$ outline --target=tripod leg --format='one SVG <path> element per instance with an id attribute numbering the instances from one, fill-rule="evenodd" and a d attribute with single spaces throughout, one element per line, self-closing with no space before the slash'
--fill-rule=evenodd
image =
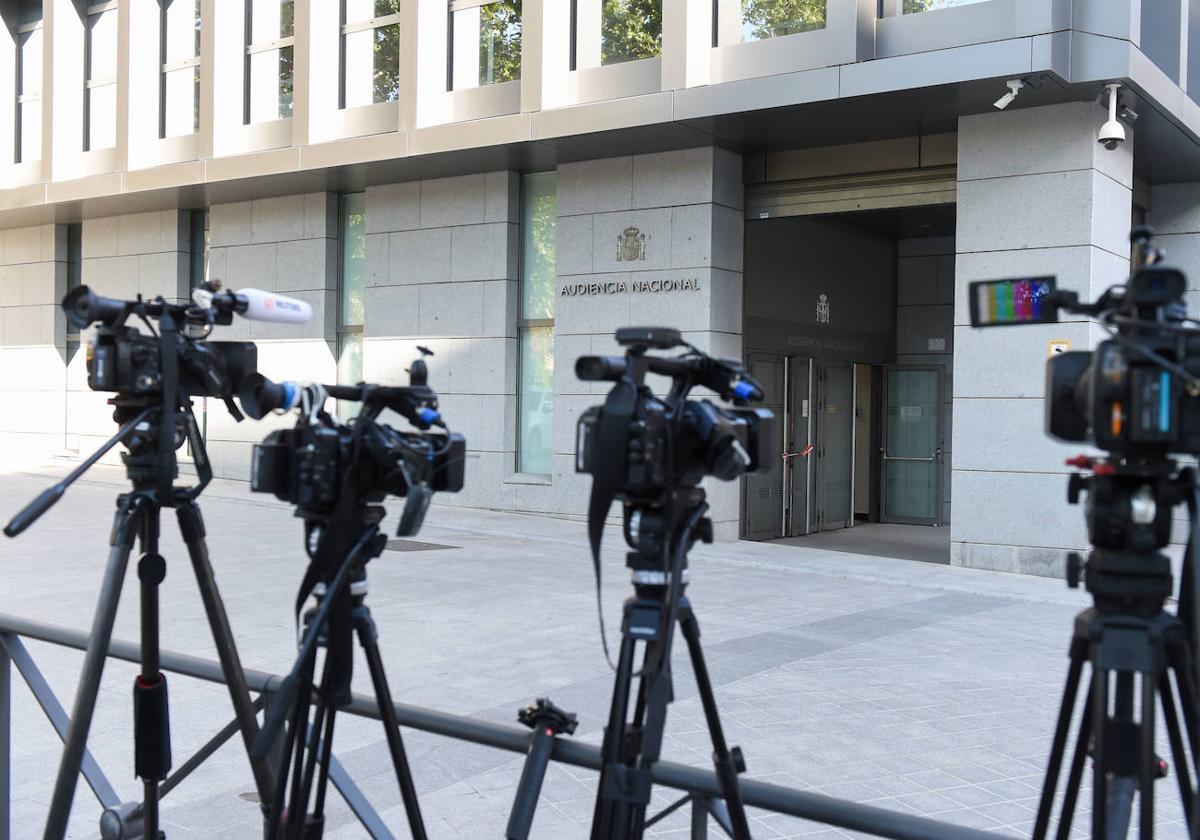
<path id="1" fill-rule="evenodd" d="M 298 671 L 301 683 L 295 704 L 292 710 L 290 726 L 284 738 L 279 757 L 278 772 L 275 776 L 275 786 L 270 807 L 265 810 L 268 815 L 267 840 L 276 840 L 288 815 L 286 806 L 289 775 L 289 769 L 297 752 L 302 752 L 306 737 L 307 707 L 302 710 L 300 699 L 311 696 L 316 653 L 314 648 Z"/>
<path id="2" fill-rule="evenodd" d="M 75 789 L 80 772 L 88 734 L 107 654 L 129 557 L 145 502 L 144 497 L 136 496 L 121 497 L 112 530 L 111 549 L 102 584 L 64 748 L 57 775 L 44 837 L 48 840 L 58 840 L 65 835 Z"/>
<path id="3" fill-rule="evenodd" d="M 160 519 L 157 504 L 146 503 L 141 520 L 140 547 L 143 553 L 138 565 L 140 598 L 141 652 L 141 668 L 134 687 L 134 716 L 135 774 L 143 780 L 143 834 L 150 840 L 158 839 L 158 784 L 167 776 L 172 763 L 170 741 L 168 692 L 166 679 L 160 668 L 159 637 L 159 586 L 165 578 L 166 565 L 158 550 Z"/>
<path id="4" fill-rule="evenodd" d="M 291 737 L 295 745 L 295 752 L 292 758 L 292 776 L 290 793 L 285 811 L 286 827 L 285 837 L 291 840 L 300 836 L 308 804 L 306 799 L 301 799 L 304 761 L 309 750 L 311 737 L 308 724 L 312 698 L 312 679 L 316 653 L 315 648 L 310 655 L 310 660 L 305 669 L 308 678 L 301 688 L 296 700 Z"/>
<path id="5" fill-rule="evenodd" d="M 1071 645 L 1070 654 L 1070 664 L 1055 732 L 1032 837 L 1035 840 L 1044 840 L 1048 830 L 1050 816 L 1061 770 L 1072 715 L 1078 692 L 1084 661 L 1086 657 L 1086 643 L 1080 639 L 1074 639 Z"/>
<path id="6" fill-rule="evenodd" d="M 400 790 L 405 807 L 413 840 L 426 840 L 426 833 L 409 765 L 406 756 L 392 698 L 379 652 L 375 625 L 366 607 L 359 607 L 356 622 L 360 641 L 365 654 Z"/>
<path id="7" fill-rule="evenodd" d="M 1156 675 L 1142 671 L 1139 676 L 1141 683 L 1141 726 L 1140 733 L 1141 743 L 1139 769 L 1140 824 L 1141 838 L 1152 838 L 1154 829 L 1154 784 L 1156 779 L 1155 772 L 1157 760 L 1155 751 Z"/>
<path id="8" fill-rule="evenodd" d="M 636 796 L 618 804 L 616 823 L 627 828 L 627 833 L 617 836 L 641 839 L 643 835 L 650 792 L 648 775 L 651 768 L 660 758 L 668 706 L 674 697 L 669 658 L 670 636 L 674 628 L 670 626 L 666 639 L 647 642 L 637 710 L 634 719 L 634 729 L 638 734 L 638 752 L 634 769 L 646 774 L 645 789 L 636 791 Z"/>
<path id="9" fill-rule="evenodd" d="M 738 784 L 739 762 L 727 747 L 701 645 L 699 626 L 689 601 L 684 597 L 679 606 L 679 621 L 688 648 L 713 746 L 713 758 L 716 771 L 729 814 L 735 840 L 750 840 L 750 831 Z"/>
<path id="10" fill-rule="evenodd" d="M 623 762 L 622 749 L 625 737 L 626 721 L 631 686 L 635 641 L 626 633 L 622 639 L 608 723 L 605 730 L 601 753 L 601 768 L 591 834 L 591 840 L 610 840 L 613 827 L 613 810 L 616 803 L 609 799 L 606 794 L 612 769 Z"/>
<path id="11" fill-rule="evenodd" d="M 1104 840 L 1108 814 L 1107 804 L 1108 784 L 1105 759 L 1105 731 L 1108 725 L 1109 673 L 1101 668 L 1093 668 L 1093 689 L 1091 699 L 1094 711 L 1093 802 L 1092 817 L 1093 823 L 1092 840 Z"/>
<path id="12" fill-rule="evenodd" d="M 205 531 L 199 507 L 194 501 L 176 508 L 179 526 L 191 560 L 234 710 L 248 755 L 259 728 L 230 624 L 217 586 L 204 539 Z M 264 812 L 269 812 L 272 802 L 270 797 L 275 788 L 274 771 L 267 756 L 256 759 L 251 756 L 249 760 Z"/>
<path id="13" fill-rule="evenodd" d="M 326 711 L 324 732 L 321 746 L 316 793 L 312 814 L 309 821 L 309 830 L 306 836 L 306 840 L 312 840 L 321 837 L 323 833 L 324 817 L 324 809 L 329 776 L 329 769 L 331 761 L 336 707 L 330 706 Z"/>
<path id="14" fill-rule="evenodd" d="M 1068 840 L 1071 835 L 1071 828 L 1076 808 L 1084 771 L 1089 742 L 1092 733 L 1094 714 L 1093 694 L 1094 686 L 1089 688 L 1085 699 L 1075 748 L 1064 794 L 1064 798 L 1057 835 L 1058 840 Z"/>
<path id="15" fill-rule="evenodd" d="M 1159 694 L 1163 709 L 1163 716 L 1166 724 L 1176 776 L 1184 812 L 1185 822 L 1190 827 L 1192 823 L 1193 806 L 1193 792 L 1180 723 L 1175 705 L 1168 671 L 1159 675 Z"/>
<path id="16" fill-rule="evenodd" d="M 312 817 L 308 809 L 318 762 L 324 749 L 324 744 L 321 739 L 322 734 L 327 718 L 332 718 L 332 710 L 325 695 L 319 692 L 317 697 L 312 722 L 308 729 L 301 791 L 299 799 L 304 805 L 302 823 L 304 827 L 303 837 L 308 838 Z M 298 814 L 296 819 L 301 819 Z"/>

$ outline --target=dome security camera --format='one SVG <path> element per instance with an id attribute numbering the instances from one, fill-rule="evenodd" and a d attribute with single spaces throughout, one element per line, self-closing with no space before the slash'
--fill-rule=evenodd
<path id="1" fill-rule="evenodd" d="M 1119 120 L 1117 115 L 1118 99 L 1117 91 L 1122 85 L 1114 83 L 1104 86 L 1108 89 L 1109 103 L 1109 119 L 1101 126 L 1098 136 L 1098 142 L 1110 151 L 1114 151 L 1127 140 L 1125 127 Z"/>

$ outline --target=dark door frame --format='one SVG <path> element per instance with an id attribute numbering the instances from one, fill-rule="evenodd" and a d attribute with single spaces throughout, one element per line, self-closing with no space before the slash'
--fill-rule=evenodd
<path id="1" fill-rule="evenodd" d="M 884 523 L 941 526 L 944 502 L 944 476 L 945 418 L 942 389 L 945 374 L 944 365 L 929 364 L 925 365 L 887 365 L 881 367 L 880 431 L 878 448 L 879 462 L 878 502 L 879 506 L 879 521 Z M 935 479 L 936 489 L 935 513 L 932 518 L 888 516 L 885 497 L 887 460 L 893 460 L 886 453 L 887 430 L 888 374 L 893 371 L 931 371 L 937 376 L 935 407 L 937 418 L 936 445 L 932 460 L 936 467 Z"/>

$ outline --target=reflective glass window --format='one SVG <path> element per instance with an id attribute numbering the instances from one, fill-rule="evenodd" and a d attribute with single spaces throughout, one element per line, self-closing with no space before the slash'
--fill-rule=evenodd
<path id="1" fill-rule="evenodd" d="M 520 345 L 518 471 L 525 473 L 550 475 L 553 471 L 554 361 L 554 314 L 556 263 L 556 190 L 555 173 L 526 174 L 522 179 L 521 316 L 519 323 L 519 341 Z"/>
<path id="2" fill-rule="evenodd" d="M 160 0 L 161 16 L 160 118 L 159 137 L 168 137 L 192 134 L 199 130 L 201 0 Z"/>
<path id="3" fill-rule="evenodd" d="M 521 73 L 521 39 L 522 25 L 520 0 L 494 0 L 482 2 L 475 0 L 450 3 L 452 82 L 453 90 L 519 80 Z"/>
<path id="4" fill-rule="evenodd" d="M 600 55 L 600 65 L 608 65 L 655 57 L 662 54 L 662 0 L 603 0 L 601 8 Z"/>
<path id="5" fill-rule="evenodd" d="M 42 69 L 44 34 L 41 17 L 41 2 L 22 2 L 16 39 L 16 84 L 15 91 L 16 147 L 14 151 L 14 162 L 39 160 L 41 156 L 42 122 Z"/>
<path id="6" fill-rule="evenodd" d="M 824 29 L 827 17 L 827 0 L 722 0 L 718 7 L 720 44 L 755 41 Z"/>
<path id="7" fill-rule="evenodd" d="M 987 2 L 987 0 L 902 0 L 902 13 L 906 14 L 923 12 L 969 5 L 981 2 Z"/>
<path id="8" fill-rule="evenodd" d="M 117 27 L 118 15 L 116 2 L 91 4 L 87 9 L 85 28 L 85 150 L 115 147 L 116 138 Z"/>
<path id="9" fill-rule="evenodd" d="M 398 100 L 399 94 L 400 0 L 343 0 L 342 15 L 342 56 L 343 76 L 342 107 L 353 107 Z"/>
<path id="10" fill-rule="evenodd" d="M 248 124 L 292 117 L 294 72 L 294 0 L 251 0 L 247 18 L 246 103 L 244 119 Z"/>

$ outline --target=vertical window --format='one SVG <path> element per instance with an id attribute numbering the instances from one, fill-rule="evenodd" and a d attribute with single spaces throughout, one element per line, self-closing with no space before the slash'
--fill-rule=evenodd
<path id="1" fill-rule="evenodd" d="M 522 185 L 521 308 L 518 326 L 520 352 L 518 472 L 547 475 L 553 473 L 554 341 L 554 315 L 556 264 L 556 189 L 555 172 L 524 175 Z"/>
<path id="2" fill-rule="evenodd" d="M 117 43 L 118 3 L 110 2 L 91 3 L 86 7 L 85 45 L 84 150 L 112 148 L 116 143 Z"/>
<path id="3" fill-rule="evenodd" d="M 20 5 L 16 43 L 17 50 L 16 54 L 15 163 L 37 160 L 41 158 L 43 27 L 42 23 L 41 0 L 23 0 Z"/>
<path id="4" fill-rule="evenodd" d="M 160 35 L 159 138 L 193 134 L 199 130 L 200 77 L 201 0 L 160 0 Z"/>
<path id="5" fill-rule="evenodd" d="M 73 223 L 66 225 L 67 243 L 67 280 L 66 284 L 68 294 L 82 284 L 82 223 Z M 69 349 L 72 341 L 78 346 L 80 330 L 68 320 L 66 330 L 67 343 Z"/>
<path id="6" fill-rule="evenodd" d="M 662 50 L 662 0 L 571 0 L 571 18 L 573 26 L 572 69 L 609 65 L 661 56 Z"/>
<path id="7" fill-rule="evenodd" d="M 356 384 L 363 379 L 362 356 L 362 345 L 364 314 L 365 259 L 366 240 L 365 231 L 365 193 L 343 195 L 340 204 L 340 262 L 337 347 L 337 380 L 339 384 Z M 348 416 L 347 408 L 352 408 L 353 404 L 339 406 L 339 413 Z"/>
<path id="8" fill-rule="evenodd" d="M 714 31 L 714 46 L 734 43 L 755 41 L 822 29 L 826 26 L 827 0 L 716 0 L 716 17 Z"/>
<path id="9" fill-rule="evenodd" d="M 247 124 L 292 117 L 294 70 L 294 0 L 248 0 L 246 7 L 245 38 L 246 42 L 244 108 L 244 121 Z"/>
<path id="10" fill-rule="evenodd" d="M 341 0 L 341 108 L 353 107 L 398 100 L 399 91 L 400 0 Z"/>
<path id="11" fill-rule="evenodd" d="M 210 261 L 209 211 L 205 209 L 197 209 L 190 212 L 190 267 L 189 271 L 190 289 L 195 289 L 210 279 L 209 265 Z"/>
<path id="12" fill-rule="evenodd" d="M 521 37 L 522 25 L 520 0 L 452 0 L 449 4 L 449 48 L 451 89 L 463 89 L 518 80 L 521 74 Z"/>

